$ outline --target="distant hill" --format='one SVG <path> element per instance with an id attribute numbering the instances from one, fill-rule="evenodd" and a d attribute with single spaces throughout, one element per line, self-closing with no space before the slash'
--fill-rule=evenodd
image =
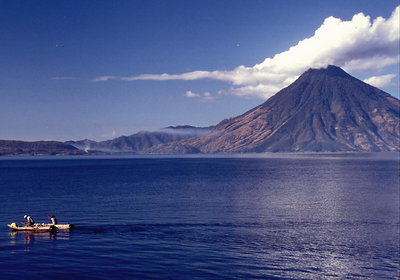
<path id="1" fill-rule="evenodd" d="M 98 142 L 90 140 L 71 141 L 65 142 L 79 149 L 88 151 L 93 150 L 105 152 L 116 153 L 126 152 L 133 153 L 141 153 L 157 145 L 181 140 L 202 135 L 210 131 L 211 127 L 202 128 L 185 125 L 186 126 L 172 126 L 161 129 L 157 131 L 149 132 L 151 131 L 142 131 L 129 136 L 123 136 L 110 140 Z M 197 152 L 190 148 L 184 151 L 186 153 Z"/>
<path id="2" fill-rule="evenodd" d="M 4 140 L 0 140 L 0 156 L 10 155 L 70 155 L 83 154 L 84 152 L 71 145 L 65 143 L 54 141 L 40 141 L 32 142 L 20 141 Z"/>
<path id="3" fill-rule="evenodd" d="M 207 134 L 192 138 L 158 145 L 144 151 L 152 153 L 185 153 L 189 152 L 210 153 L 273 152 L 319 152 L 364 151 L 374 152 L 385 151 L 399 151 L 399 108 L 400 104 L 399 100 L 386 93 L 355 78 L 336 66 L 329 66 L 323 69 L 310 69 L 304 73 L 293 83 L 280 91 L 262 104 L 240 116 L 222 121 Z"/>

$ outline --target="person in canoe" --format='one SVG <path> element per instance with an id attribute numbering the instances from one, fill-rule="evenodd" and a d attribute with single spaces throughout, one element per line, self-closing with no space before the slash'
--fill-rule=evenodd
<path id="1" fill-rule="evenodd" d="M 28 215 L 24 215 L 24 219 L 27 221 L 23 223 L 24 225 L 29 226 L 34 226 L 35 222 L 32 217 Z"/>
<path id="2" fill-rule="evenodd" d="M 48 216 L 48 218 L 51 222 L 52 225 L 54 225 L 58 224 L 56 217 L 53 215 L 52 216 Z"/>

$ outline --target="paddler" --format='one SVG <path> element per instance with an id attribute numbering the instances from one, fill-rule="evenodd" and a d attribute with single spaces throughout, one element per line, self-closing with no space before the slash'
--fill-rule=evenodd
<path id="1" fill-rule="evenodd" d="M 25 224 L 27 226 L 34 226 L 35 221 L 34 221 L 32 217 L 28 215 L 24 215 L 24 220 L 25 218 L 26 222 L 22 224 Z"/>
<path id="2" fill-rule="evenodd" d="M 56 217 L 53 215 L 52 216 L 48 216 L 48 218 L 51 222 L 52 225 L 54 225 L 58 224 Z"/>

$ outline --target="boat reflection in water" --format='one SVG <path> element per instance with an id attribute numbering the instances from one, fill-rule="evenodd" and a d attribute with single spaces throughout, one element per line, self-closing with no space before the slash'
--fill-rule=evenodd
<path id="1" fill-rule="evenodd" d="M 18 245 L 23 244 L 26 246 L 25 250 L 30 251 L 30 247 L 37 241 L 44 243 L 52 246 L 56 240 L 69 240 L 69 232 L 64 232 L 60 234 L 55 231 L 40 232 L 28 231 L 9 231 L 10 244 L 14 245 Z"/>

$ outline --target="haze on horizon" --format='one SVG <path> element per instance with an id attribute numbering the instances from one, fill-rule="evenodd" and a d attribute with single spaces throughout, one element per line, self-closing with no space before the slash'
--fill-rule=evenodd
<path id="1" fill-rule="evenodd" d="M 397 1 L 334 1 L 302 1 L 228 1 L 102 1 L 90 2 L 50 1 L 30 2 L 16 1 L 3 4 L 0 17 L 3 34 L 0 54 L 2 63 L 1 116 L 0 139 L 31 140 L 109 139 L 121 135 L 129 135 L 141 130 L 152 130 L 172 125 L 184 125 L 207 126 L 216 124 L 223 119 L 239 115 L 259 104 L 293 81 L 306 69 L 325 67 L 330 64 L 342 67 L 352 75 L 399 98 L 399 72 L 400 8 Z"/>

